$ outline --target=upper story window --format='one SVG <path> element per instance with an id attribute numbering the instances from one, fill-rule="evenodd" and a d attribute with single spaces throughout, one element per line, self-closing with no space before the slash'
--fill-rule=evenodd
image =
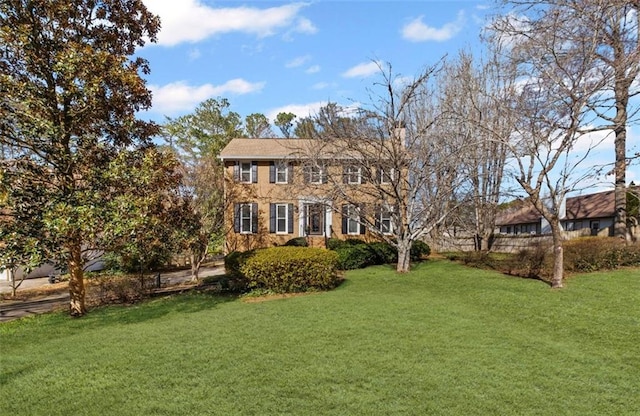
<path id="1" fill-rule="evenodd" d="M 309 176 L 309 182 L 313 184 L 319 184 L 324 183 L 325 172 L 323 167 L 317 165 L 313 165 L 310 167 Z"/>
<path id="2" fill-rule="evenodd" d="M 270 183 L 283 184 L 290 183 L 292 168 L 289 163 L 281 162 L 270 162 Z"/>
<path id="3" fill-rule="evenodd" d="M 246 183 L 257 183 L 258 173 L 257 162 L 253 161 L 242 161 L 235 164 L 234 169 L 234 176 L 236 181 Z"/>
<path id="4" fill-rule="evenodd" d="M 379 180 L 380 184 L 391 184 L 395 178 L 395 172 L 396 172 L 394 168 L 380 168 L 379 171 Z"/>
<path id="5" fill-rule="evenodd" d="M 361 184 L 362 180 L 361 168 L 357 166 L 353 165 L 349 165 L 344 167 L 344 183 L 351 184 Z"/>

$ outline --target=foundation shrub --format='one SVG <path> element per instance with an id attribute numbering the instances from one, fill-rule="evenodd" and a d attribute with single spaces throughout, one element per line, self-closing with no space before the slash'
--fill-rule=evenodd
<path id="1" fill-rule="evenodd" d="M 241 273 L 246 277 L 250 288 L 264 290 L 276 293 L 282 293 L 303 292 L 311 290 L 325 290 L 335 287 L 338 282 L 337 268 L 338 256 L 336 252 L 319 248 L 297 247 L 286 247 L 282 246 L 258 250 L 240 266 Z"/>
<path id="2" fill-rule="evenodd" d="M 338 257 L 338 268 L 342 270 L 350 270 L 368 267 L 371 265 L 377 264 L 377 257 L 376 253 L 369 245 L 365 244 L 349 245 L 347 244 L 335 250 Z"/>
<path id="3" fill-rule="evenodd" d="M 297 237 L 289 240 L 283 245 L 285 246 L 306 247 L 308 247 L 308 242 L 306 238 L 304 237 Z"/>
<path id="4" fill-rule="evenodd" d="M 234 251 L 226 255 L 224 259 L 225 270 L 227 275 L 232 278 L 236 279 L 240 279 L 244 277 L 242 273 L 241 268 L 247 260 L 255 254 L 255 250 L 250 250 L 244 252 Z"/>
<path id="5" fill-rule="evenodd" d="M 410 260 L 413 262 L 419 261 L 429 256 L 430 254 L 430 248 L 428 244 L 420 240 L 415 240 L 417 241 L 413 241 L 410 251 Z"/>
<path id="6" fill-rule="evenodd" d="M 376 257 L 376 264 L 386 264 L 397 263 L 398 259 L 398 253 L 397 248 L 388 243 L 384 242 L 374 242 L 369 244 L 370 249 L 375 253 Z"/>

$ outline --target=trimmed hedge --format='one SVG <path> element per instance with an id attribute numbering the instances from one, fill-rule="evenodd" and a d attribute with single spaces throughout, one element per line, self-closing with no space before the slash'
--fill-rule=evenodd
<path id="1" fill-rule="evenodd" d="M 224 259 L 224 262 L 226 273 L 229 277 L 236 278 L 244 278 L 241 268 L 247 260 L 255 254 L 255 250 L 250 250 L 244 252 L 234 251 L 226 255 Z"/>
<path id="2" fill-rule="evenodd" d="M 415 240 L 412 244 L 410 251 L 410 260 L 414 262 L 422 260 L 430 255 L 430 248 L 428 244 L 420 240 Z"/>
<path id="3" fill-rule="evenodd" d="M 263 289 L 277 293 L 303 292 L 312 289 L 330 289 L 336 286 L 339 280 L 337 273 L 338 254 L 332 251 L 318 248 L 298 247 L 286 247 L 282 246 L 258 250 L 240 266 L 240 271 L 248 281 L 250 287 Z"/>

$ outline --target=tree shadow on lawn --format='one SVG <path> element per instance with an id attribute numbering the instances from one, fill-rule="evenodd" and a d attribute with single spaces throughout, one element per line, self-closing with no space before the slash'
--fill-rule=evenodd
<path id="1" fill-rule="evenodd" d="M 170 314 L 191 314 L 213 309 L 224 303 L 232 302 L 238 299 L 238 294 L 221 294 L 220 292 L 191 290 L 192 291 L 152 298 L 148 298 L 133 304 L 111 305 L 101 306 L 91 310 L 81 321 L 92 321 L 98 325 L 111 324 L 135 324 L 157 319 L 164 317 Z"/>

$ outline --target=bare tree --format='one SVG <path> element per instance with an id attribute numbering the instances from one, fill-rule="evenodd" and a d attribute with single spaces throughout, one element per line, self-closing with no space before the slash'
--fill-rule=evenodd
<path id="1" fill-rule="evenodd" d="M 601 89 L 593 93 L 584 105 L 598 115 L 598 120 L 594 120 L 594 125 L 601 130 L 611 130 L 615 135 L 615 161 L 613 169 L 615 185 L 615 195 L 616 217 L 614 228 L 615 235 L 628 238 L 626 199 L 626 168 L 631 159 L 626 153 L 627 125 L 638 116 L 638 107 L 632 108 L 630 99 L 640 93 L 640 85 L 636 82 L 640 73 L 640 34 L 639 30 L 640 4 L 637 0 L 546 0 L 542 1 L 508 0 L 503 2 L 514 7 L 512 15 L 525 16 L 526 19 L 543 20 L 555 13 L 563 15 L 564 21 L 554 20 L 555 27 L 551 28 L 558 44 L 577 53 L 582 53 L 587 45 L 594 59 L 584 60 L 579 64 L 590 66 L 584 70 L 589 72 L 590 76 L 602 82 Z"/>
<path id="2" fill-rule="evenodd" d="M 390 66 L 381 69 L 382 81 L 377 85 L 383 93 L 371 92 L 371 106 L 347 112 L 344 108 L 332 103 L 322 109 L 314 118 L 316 126 L 313 149 L 308 149 L 306 159 L 315 164 L 323 163 L 327 158 L 343 166 L 342 175 L 329 177 L 333 200 L 342 201 L 353 210 L 341 212 L 361 223 L 366 229 L 398 248 L 397 272 L 408 272 L 410 265 L 410 250 L 413 242 L 422 238 L 443 221 L 455 207 L 455 193 L 459 181 L 459 139 L 437 124 L 440 111 L 433 93 L 435 78 L 440 70 L 440 65 L 430 66 L 412 81 L 402 86 L 400 78 L 394 76 Z"/>
<path id="3" fill-rule="evenodd" d="M 559 288 L 563 286 L 563 231 L 560 223 L 564 215 L 563 208 L 566 193 L 592 173 L 589 169 L 583 170 L 581 164 L 597 144 L 582 140 L 590 130 L 584 127 L 592 125 L 596 117 L 588 105 L 593 96 L 604 87 L 604 80 L 591 76 L 597 45 L 581 35 L 584 28 L 574 25 L 568 26 L 563 23 L 572 16 L 563 9 L 542 9 L 536 19 L 525 18 L 509 15 L 494 22 L 492 31 L 494 45 L 498 48 L 505 48 L 505 71 L 514 70 L 518 80 L 518 94 L 503 106 L 502 111 L 517 117 L 512 134 L 506 142 L 512 157 L 508 171 L 522 187 L 535 207 L 548 223 L 552 235 L 554 256 L 552 287 Z"/>
<path id="4" fill-rule="evenodd" d="M 494 232 L 496 213 L 503 183 L 503 175 L 507 149 L 504 138 L 509 137 L 512 131 L 512 117 L 500 111 L 500 107 L 508 100 L 512 93 L 514 79 L 502 70 L 496 60 L 490 57 L 486 62 L 477 62 L 472 54 L 461 51 L 456 59 L 445 64 L 440 84 L 441 92 L 440 101 L 444 112 L 443 119 L 448 120 L 448 130 L 464 142 L 464 157 L 459 160 L 465 170 L 468 181 L 467 204 L 458 216 L 458 226 L 473 232 L 475 250 L 489 250 Z"/>

